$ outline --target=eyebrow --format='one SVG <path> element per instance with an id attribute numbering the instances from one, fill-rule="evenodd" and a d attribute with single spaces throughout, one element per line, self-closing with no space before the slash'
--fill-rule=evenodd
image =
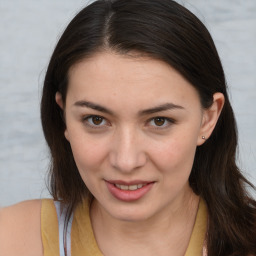
<path id="1" fill-rule="evenodd" d="M 166 103 L 155 107 L 139 111 L 138 115 L 141 116 L 145 115 L 152 114 L 159 112 L 176 109 L 185 109 L 182 106 L 171 103 Z M 78 101 L 74 103 L 74 106 L 80 107 L 84 107 L 93 109 L 98 111 L 112 115 L 114 115 L 114 112 L 107 108 L 98 104 L 93 103 L 88 101 L 82 100 L 83 101 Z"/>
<path id="2" fill-rule="evenodd" d="M 114 115 L 114 113 L 110 110 L 100 105 L 87 101 L 81 100 L 83 101 L 78 101 L 73 105 L 80 107 L 85 107 L 89 108 L 105 113 L 112 115 Z"/>
<path id="3" fill-rule="evenodd" d="M 178 109 L 184 109 L 184 107 L 182 107 L 182 106 L 171 103 L 167 103 L 151 108 L 139 111 L 139 115 L 146 115 L 155 113 L 169 110 Z"/>

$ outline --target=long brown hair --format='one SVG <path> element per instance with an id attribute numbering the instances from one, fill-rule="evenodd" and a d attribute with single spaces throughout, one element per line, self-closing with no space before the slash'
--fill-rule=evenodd
<path id="1" fill-rule="evenodd" d="M 256 254 L 256 203 L 247 192 L 246 186 L 254 187 L 243 175 L 236 164 L 237 132 L 236 124 L 232 108 L 229 100 L 225 78 L 221 62 L 212 39 L 207 29 L 198 18 L 185 8 L 174 1 L 170 0 L 98 0 L 79 12 L 67 27 L 60 39 L 52 55 L 45 78 L 41 106 L 41 116 L 43 129 L 51 154 L 50 179 L 50 190 L 55 200 L 61 200 L 68 205 L 70 214 L 84 197 L 91 196 L 80 176 L 74 160 L 70 146 L 64 136 L 65 124 L 62 111 L 55 102 L 55 95 L 58 90 L 61 94 L 65 103 L 68 81 L 68 71 L 74 64 L 106 48 L 121 54 L 126 54 L 133 50 L 168 63 L 187 79 L 196 89 L 200 96 L 201 103 L 204 108 L 211 106 L 214 92 L 222 92 L 225 97 L 225 104 L 215 129 L 208 141 L 197 149 L 189 181 L 194 192 L 202 197 L 207 203 L 209 215 L 209 226 L 207 240 L 208 252 L 209 256 L 241 255 Z"/>

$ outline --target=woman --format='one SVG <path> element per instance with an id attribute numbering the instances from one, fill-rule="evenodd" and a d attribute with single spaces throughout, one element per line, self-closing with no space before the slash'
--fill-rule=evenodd
<path id="1" fill-rule="evenodd" d="M 116 255 L 256 255 L 256 203 L 246 192 L 246 186 L 251 185 L 242 175 L 235 162 L 237 139 L 236 124 L 227 93 L 224 72 L 211 36 L 203 24 L 188 10 L 171 0 L 152 1 L 146 0 L 129 0 L 103 1 L 99 0 L 82 10 L 69 24 L 56 46 L 49 64 L 45 79 L 41 107 L 42 125 L 52 158 L 50 170 L 51 192 L 54 200 L 39 200 L 26 202 L 1 210 L 0 250 L 3 255 Z"/>

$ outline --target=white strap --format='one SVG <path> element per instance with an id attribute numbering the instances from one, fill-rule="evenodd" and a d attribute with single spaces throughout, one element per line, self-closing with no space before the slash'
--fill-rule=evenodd
<path id="1" fill-rule="evenodd" d="M 71 216 L 68 223 L 66 236 L 65 238 L 67 239 L 64 239 L 64 230 L 65 220 L 67 209 L 65 206 L 61 205 L 61 202 L 57 201 L 54 201 L 55 206 L 57 213 L 58 218 L 59 234 L 59 244 L 60 256 L 71 256 L 71 232 L 73 217 L 73 213 Z M 66 243 L 67 255 L 65 255 L 65 251 L 64 240 L 66 240 Z"/>

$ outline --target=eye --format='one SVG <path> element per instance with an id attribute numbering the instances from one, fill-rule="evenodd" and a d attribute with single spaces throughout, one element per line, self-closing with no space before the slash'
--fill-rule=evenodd
<path id="1" fill-rule="evenodd" d="M 161 117 L 156 117 L 158 118 L 155 118 L 152 120 L 155 125 L 158 126 L 162 126 L 166 123 L 166 119 Z"/>
<path id="2" fill-rule="evenodd" d="M 86 123 L 87 122 L 88 125 L 95 127 L 98 126 L 96 127 L 101 127 L 107 125 L 107 123 L 106 119 L 100 116 L 94 115 L 90 115 L 92 116 L 88 116 L 83 119 Z"/>
<path id="3" fill-rule="evenodd" d="M 170 124 L 175 123 L 175 121 L 169 118 L 163 117 L 156 117 L 154 118 L 149 121 L 149 125 L 155 127 L 164 128 L 169 126 Z"/>

